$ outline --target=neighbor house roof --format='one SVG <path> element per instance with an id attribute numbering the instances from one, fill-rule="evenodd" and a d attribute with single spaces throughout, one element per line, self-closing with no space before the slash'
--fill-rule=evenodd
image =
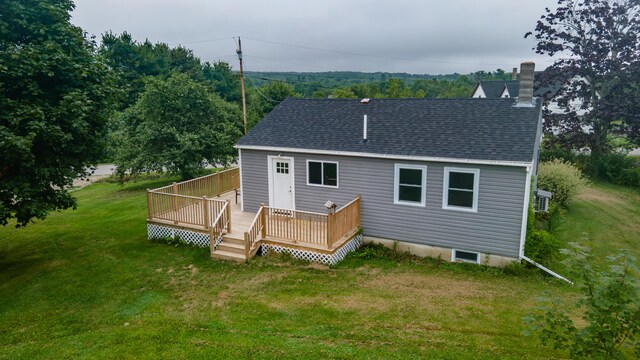
<path id="1" fill-rule="evenodd" d="M 373 99 L 364 105 L 357 99 L 302 99 L 288 98 L 280 104 L 242 138 L 236 145 L 240 148 L 282 148 L 370 154 L 495 161 L 532 162 L 541 110 L 539 100 L 534 107 L 516 107 L 514 99 Z M 363 141 L 363 115 L 367 115 L 367 142 Z"/>
<path id="2" fill-rule="evenodd" d="M 476 91 L 478 86 L 481 86 L 487 98 L 500 98 L 504 90 L 505 86 L 510 85 L 508 86 L 509 92 L 511 97 L 517 97 L 518 93 L 519 80 L 512 81 L 498 80 L 493 80 L 491 81 L 479 81 L 476 85 L 476 87 L 473 92 L 474 94 Z M 512 92 L 512 89 L 515 89 L 515 93 Z"/>
<path id="3" fill-rule="evenodd" d="M 484 81 L 480 80 L 476 85 L 471 95 L 475 94 L 479 86 L 481 86 L 487 98 L 500 98 L 506 86 L 507 90 L 508 89 L 510 97 L 517 97 L 519 92 L 519 80 L 492 80 Z M 542 79 L 544 72 L 540 71 L 535 73 L 534 92 L 534 96 L 539 97 L 552 97 L 562 88 L 562 82 L 555 78 L 552 83 L 549 83 L 542 86 L 540 79 Z"/>

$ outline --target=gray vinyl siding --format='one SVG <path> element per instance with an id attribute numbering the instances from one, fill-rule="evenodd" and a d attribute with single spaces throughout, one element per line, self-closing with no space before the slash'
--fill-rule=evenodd
<path id="1" fill-rule="evenodd" d="M 325 213 L 324 203 L 328 200 L 335 202 L 339 207 L 352 200 L 357 194 L 361 194 L 361 220 L 365 235 L 428 245 L 514 257 L 518 257 L 522 221 L 526 168 L 516 167 L 444 163 L 291 153 L 282 153 L 283 156 L 294 157 L 295 187 L 295 209 Z M 445 167 L 480 169 L 479 182 L 478 211 L 474 213 L 442 209 L 444 171 Z M 276 155 L 280 153 L 251 150 L 241 150 L 244 211 L 256 212 L 261 203 L 269 204 L 268 180 L 268 155 Z M 394 204 L 394 165 L 398 164 L 427 165 L 426 207 L 422 207 Z M 308 186 L 306 179 L 306 159 L 339 162 L 339 188 Z"/>

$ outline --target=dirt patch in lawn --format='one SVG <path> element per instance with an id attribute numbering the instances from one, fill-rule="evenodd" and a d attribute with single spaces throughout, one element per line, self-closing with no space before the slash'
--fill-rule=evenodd
<path id="1" fill-rule="evenodd" d="M 601 190 L 591 187 L 585 189 L 580 193 L 578 194 L 578 198 L 585 201 L 598 202 L 617 205 L 624 205 L 627 203 L 628 199 L 622 197 L 617 193 L 609 192 L 605 192 Z"/>
<path id="2" fill-rule="evenodd" d="M 472 281 L 455 278 L 445 277 L 441 275 L 429 275 L 410 273 L 391 273 L 382 275 L 376 274 L 360 284 L 362 289 L 345 297 L 340 297 L 339 303 L 341 307 L 356 310 L 369 310 L 373 308 L 387 310 L 397 306 L 412 306 L 437 308 L 449 306 L 454 302 L 462 307 L 469 306 L 476 308 L 483 308 L 483 303 L 490 302 L 495 293 L 485 285 L 478 281 Z"/>

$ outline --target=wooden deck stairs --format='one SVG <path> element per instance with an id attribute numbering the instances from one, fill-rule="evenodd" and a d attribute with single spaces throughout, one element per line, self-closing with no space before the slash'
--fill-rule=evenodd
<path id="1" fill-rule="evenodd" d="M 245 262 L 255 256 L 258 249 L 250 252 L 247 257 L 245 246 L 245 240 L 238 234 L 225 234 L 222 239 L 222 240 L 218 245 L 211 253 L 211 257 L 216 259 L 240 262 Z"/>

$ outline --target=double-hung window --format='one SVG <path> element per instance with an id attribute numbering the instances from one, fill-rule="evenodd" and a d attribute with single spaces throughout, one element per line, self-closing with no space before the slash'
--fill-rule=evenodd
<path id="1" fill-rule="evenodd" d="M 418 165 L 396 164 L 395 167 L 394 194 L 394 203 L 399 204 L 419 206 L 425 206 L 426 190 L 427 166 Z"/>
<path id="2" fill-rule="evenodd" d="M 479 174 L 479 169 L 453 168 L 445 167 L 444 172 L 443 205 L 443 209 L 448 209 L 464 211 L 477 212 L 478 200 Z"/>
<path id="3" fill-rule="evenodd" d="M 307 185 L 333 187 L 338 187 L 338 162 L 321 161 L 307 160 Z"/>

